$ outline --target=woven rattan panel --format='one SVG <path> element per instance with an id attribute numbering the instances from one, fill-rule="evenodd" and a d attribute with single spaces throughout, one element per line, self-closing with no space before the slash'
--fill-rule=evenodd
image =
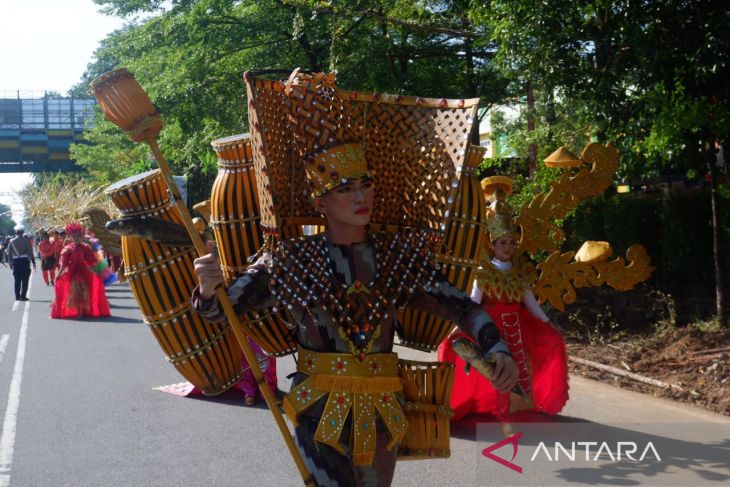
<path id="1" fill-rule="evenodd" d="M 269 229 L 279 228 L 279 220 L 284 217 L 311 216 L 317 215 L 313 209 L 303 166 L 293 156 L 293 148 L 287 114 L 288 99 L 283 92 L 283 85 L 278 82 L 257 79 L 255 84 L 248 83 L 249 109 L 249 123 L 254 150 L 253 154 L 259 191 L 259 197 L 262 226 Z"/>
<path id="2" fill-rule="evenodd" d="M 479 100 L 451 100 L 408 97 L 340 91 L 350 118 L 354 123 L 377 185 L 377 199 L 372 221 L 376 229 L 379 223 L 391 227 L 411 227 L 443 231 L 450 199 L 458 185 L 457 172 L 464 163 L 469 136 Z M 295 158 L 291 142 L 292 136 L 287 117 L 288 103 L 282 82 L 261 79 L 246 73 L 245 77 L 249 99 L 249 121 L 254 147 L 254 155 L 261 207 L 261 226 L 280 232 L 281 218 L 319 216 L 313 209 L 303 163 Z"/>
<path id="3" fill-rule="evenodd" d="M 392 104 L 364 103 L 365 115 L 363 135 L 366 158 L 371 163 L 377 186 L 377 199 L 372 219 L 373 223 L 397 224 L 410 227 L 442 230 L 441 225 L 448 206 L 448 199 L 458 184 L 455 167 L 463 162 L 464 152 L 469 128 L 464 120 L 458 121 L 459 115 L 454 111 Z"/>
<path id="4" fill-rule="evenodd" d="M 104 210 L 97 208 L 88 208 L 82 212 L 81 222 L 90 228 L 99 240 L 104 250 L 109 254 L 120 256 L 122 252 L 121 247 L 121 238 L 107 230 L 105 224 L 112 219 Z"/>

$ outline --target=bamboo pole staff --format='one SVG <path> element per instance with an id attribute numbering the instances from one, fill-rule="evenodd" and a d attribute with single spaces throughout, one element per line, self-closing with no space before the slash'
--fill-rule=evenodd
<path id="1" fill-rule="evenodd" d="M 159 147 L 156 138 L 162 128 L 162 122 L 147 94 L 128 69 L 121 68 L 104 74 L 92 82 L 91 89 L 107 119 L 122 129 L 130 139 L 136 142 L 146 141 L 150 147 L 181 215 L 184 224 L 199 255 L 204 255 L 206 251 L 205 245 L 195 227 L 177 186 L 173 179 L 170 167 Z M 215 291 L 231 326 L 263 396 L 277 424 L 305 485 L 315 486 L 313 478 L 307 469 L 285 422 L 271 389 L 267 386 L 255 355 L 248 342 L 246 333 L 223 287 L 219 287 Z"/>

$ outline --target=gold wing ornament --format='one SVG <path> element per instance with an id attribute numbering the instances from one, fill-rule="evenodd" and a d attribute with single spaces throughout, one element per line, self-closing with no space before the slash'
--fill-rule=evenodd
<path id="1" fill-rule="evenodd" d="M 578 252 L 571 251 L 563 253 L 558 249 L 565 239 L 564 230 L 555 222 L 561 220 L 583 200 L 600 194 L 612 184 L 612 179 L 618 167 L 619 153 L 614 147 L 591 142 L 583 149 L 580 159 L 564 148 L 559 149 L 546 158 L 545 163 L 547 167 L 559 167 L 567 169 L 558 180 L 552 183 L 549 191 L 537 195 L 523 206 L 515 222 L 520 228 L 520 239 L 515 254 L 515 262 L 521 262 L 522 273 L 528 275 L 525 252 L 534 256 L 540 251 L 552 252 L 544 261 L 537 265 L 538 278 L 532 288 L 540 303 L 548 302 L 554 307 L 562 311 L 576 300 L 576 288 L 595 287 L 606 284 L 618 290 L 628 290 L 649 278 L 654 269 L 650 264 L 650 258 L 642 245 L 636 243 L 628 248 L 625 259 L 620 256 L 609 262 L 612 251 L 609 242 L 586 241 Z M 484 276 L 478 272 L 477 279 Z"/>
<path id="2" fill-rule="evenodd" d="M 648 279 L 655 268 L 649 264 L 650 258 L 642 245 L 634 244 L 627 249 L 626 258 L 629 264 L 621 257 L 608 261 L 611 252 L 609 247 L 607 254 L 602 258 L 585 261 L 573 258 L 578 256 L 575 252 L 571 251 L 563 253 L 556 251 L 549 255 L 546 260 L 537 265 L 537 269 L 540 275 L 533 289 L 540 303 L 549 302 L 552 306 L 561 311 L 565 311 L 565 305 L 574 303 L 576 299 L 575 288 L 590 287 L 596 287 L 606 284 L 617 290 L 624 291 L 633 289 L 635 285 Z M 606 242 L 585 242 L 584 246 L 592 244 L 606 244 Z"/>
<path id="3" fill-rule="evenodd" d="M 655 269 L 650 263 L 650 258 L 642 245 L 638 244 L 634 244 L 627 249 L 626 254 L 626 260 L 630 262 L 626 266 L 623 258 L 619 257 L 612 261 L 606 261 L 602 263 L 595 264 L 599 280 L 615 289 L 623 291 L 633 289 L 637 283 L 647 280 Z"/>
<path id="4" fill-rule="evenodd" d="M 591 143 L 586 146 L 579 159 L 564 148 L 560 148 L 548 157 L 545 162 L 548 167 L 560 167 L 564 168 L 579 167 L 578 171 L 565 171 L 558 181 L 553 182 L 547 192 L 537 194 L 532 200 L 523 206 L 515 222 L 521 229 L 521 236 L 516 253 L 529 252 L 533 257 L 540 251 L 558 251 L 565 238 L 565 234 L 556 221 L 562 219 L 582 201 L 590 197 L 599 195 L 611 185 L 613 176 L 618 168 L 619 153 L 613 146 Z"/>

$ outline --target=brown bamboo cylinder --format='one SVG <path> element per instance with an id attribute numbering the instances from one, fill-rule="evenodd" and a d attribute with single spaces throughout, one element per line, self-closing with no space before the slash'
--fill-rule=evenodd
<path id="1" fill-rule="evenodd" d="M 249 134 L 239 134 L 214 140 L 212 144 L 218 159 L 219 171 L 212 188 L 211 199 L 211 216 L 210 225 L 213 230 L 220 258 L 222 271 L 229 284 L 245 271 L 249 264 L 248 258 L 258 252 L 265 242 L 261 231 L 258 195 Z M 262 311 L 252 311 L 244 315 L 242 321 L 246 330 L 262 348 L 269 353 L 279 356 L 287 355 L 296 351 L 296 343 L 291 331 L 287 327 L 280 313 L 275 313 L 270 309 Z"/>
<path id="2" fill-rule="evenodd" d="M 446 458 L 450 456 L 450 419 L 454 414 L 449 405 L 453 386 L 454 364 L 444 362 L 423 362 L 398 359 L 398 374 L 403 384 L 403 393 L 405 400 L 403 407 L 408 423 L 408 431 L 398 450 L 398 460 L 406 460 L 436 458 Z"/>
<path id="3" fill-rule="evenodd" d="M 238 382 L 242 373 L 241 362 L 241 350 L 228 322 L 213 323 L 206 321 L 191 309 L 190 297 L 197 282 L 194 272 L 193 261 L 196 256 L 195 247 L 174 247 L 131 236 L 122 236 L 122 253 L 125 264 L 125 272 L 144 319 L 164 352 L 167 360 L 176 368 L 181 375 L 208 395 L 219 394 Z M 119 181 L 108 188 L 106 192 L 112 199 L 124 217 L 154 217 L 182 224 L 180 212 L 172 203 L 169 197 L 166 183 L 159 170 L 154 170 Z"/>

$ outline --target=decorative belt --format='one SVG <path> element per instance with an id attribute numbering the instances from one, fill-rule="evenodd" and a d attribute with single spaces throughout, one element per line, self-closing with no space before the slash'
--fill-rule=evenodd
<path id="1" fill-rule="evenodd" d="M 376 410 L 385 425 L 391 438 L 386 447 L 388 451 L 401 442 L 407 431 L 408 423 L 395 392 L 401 391 L 403 386 L 397 375 L 397 353 L 367 354 L 362 361 L 350 353 L 327 353 L 310 351 L 299 347 L 297 370 L 310 376 L 287 394 L 283 402 L 285 412 L 292 422 L 297 425 L 297 417 L 315 404 L 323 397 L 329 396 L 315 434 L 315 440 L 330 446 L 342 454 L 347 453 L 339 441 L 346 420 L 352 410 L 352 433 L 350 437 L 350 452 L 354 465 L 371 465 L 374 459 L 376 442 Z"/>

